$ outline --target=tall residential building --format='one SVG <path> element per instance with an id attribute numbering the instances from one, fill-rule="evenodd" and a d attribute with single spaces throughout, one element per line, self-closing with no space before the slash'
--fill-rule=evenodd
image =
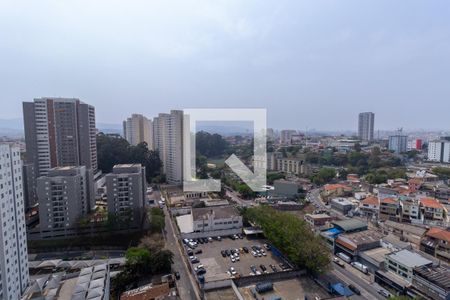
<path id="1" fill-rule="evenodd" d="M 97 169 L 96 131 L 95 124 L 95 110 L 93 106 L 83 103 L 79 99 L 69 98 L 38 98 L 31 102 L 23 102 L 23 109 L 26 149 L 26 163 L 34 163 L 37 176 L 41 176 L 46 175 L 51 168 L 63 166 L 85 166 L 90 169 L 95 173 Z"/>
<path id="2" fill-rule="evenodd" d="M 23 194 L 22 171 L 22 165 L 19 147 L 4 143 L 0 143 L 0 299 L 9 300 L 15 300 L 20 299 L 21 293 L 26 289 L 29 280 L 27 243 Z"/>
<path id="3" fill-rule="evenodd" d="M 159 153 L 160 158 L 163 165 L 163 172 L 166 176 L 167 182 L 171 184 L 183 184 L 183 111 L 176 110 L 172 110 L 170 114 L 162 113 L 153 119 L 154 135 L 154 147 Z"/>
<path id="4" fill-rule="evenodd" d="M 39 212 L 40 228 L 41 234 L 48 236 L 63 235 L 66 229 L 71 229 L 79 222 L 80 218 L 87 215 L 94 206 L 94 200 L 93 177 L 92 170 L 88 169 L 84 166 L 69 166 L 65 167 L 58 167 L 48 170 L 47 175 L 37 178 L 37 191 L 39 206 Z"/>
<path id="5" fill-rule="evenodd" d="M 120 164 L 113 167 L 112 173 L 110 173 L 105 176 L 106 180 L 107 204 L 109 213 L 121 217 L 130 217 L 131 223 L 136 223 L 140 221 L 145 201 L 147 187 L 146 182 L 145 168 L 140 164 Z"/>
<path id="6" fill-rule="evenodd" d="M 395 152 L 396 153 L 403 153 L 407 151 L 408 137 L 400 133 L 395 135 L 389 136 L 389 142 L 388 149 Z"/>
<path id="7" fill-rule="evenodd" d="M 428 160 L 437 162 L 450 163 L 450 138 L 442 138 L 444 139 L 434 141 L 430 141 L 428 144 Z"/>
<path id="8" fill-rule="evenodd" d="M 363 141 L 372 141 L 374 138 L 374 124 L 375 114 L 371 112 L 364 112 L 359 114 L 358 125 L 358 134 L 359 138 Z"/>
<path id="9" fill-rule="evenodd" d="M 153 150 L 153 128 L 152 121 L 142 115 L 138 114 L 131 114 L 133 115 L 123 122 L 123 128 L 124 138 L 132 145 L 136 145 L 143 142 L 146 142 L 148 146 L 148 149 Z"/>
<path id="10" fill-rule="evenodd" d="M 37 203 L 36 184 L 36 178 L 37 178 L 34 164 L 32 163 L 24 163 L 23 166 L 23 175 L 24 197 L 25 209 L 26 209 L 31 207 Z"/>
<path id="11" fill-rule="evenodd" d="M 292 134 L 293 135 L 297 134 L 297 130 L 281 130 L 280 136 L 280 140 L 281 144 L 288 145 L 292 144 L 291 143 Z"/>

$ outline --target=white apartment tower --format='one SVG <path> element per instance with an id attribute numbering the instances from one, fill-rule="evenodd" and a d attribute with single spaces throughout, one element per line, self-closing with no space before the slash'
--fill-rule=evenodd
<path id="1" fill-rule="evenodd" d="M 430 141 L 428 144 L 428 160 L 430 161 L 446 163 L 450 163 L 450 138 L 443 138 L 442 140 Z"/>
<path id="2" fill-rule="evenodd" d="M 148 149 L 153 150 L 153 128 L 152 121 L 140 114 L 131 114 L 133 115 L 123 122 L 123 128 L 124 138 L 132 145 L 138 145 L 139 143 L 146 142 L 148 146 Z"/>
<path id="3" fill-rule="evenodd" d="M 20 148 L 6 143 L 0 143 L 0 299 L 5 300 L 15 300 L 20 299 L 22 292 L 26 289 L 29 280 L 28 261 L 23 193 L 22 172 L 22 162 L 20 158 Z"/>
<path id="4" fill-rule="evenodd" d="M 159 153 L 160 158 L 163 165 L 163 172 L 166 176 L 167 182 L 171 184 L 182 184 L 183 180 L 183 111 L 177 110 L 172 110 L 170 114 L 164 113 L 160 113 L 157 118 L 156 116 L 153 121 L 154 135 L 154 147 Z"/>
<path id="5" fill-rule="evenodd" d="M 371 112 L 364 112 L 359 114 L 358 125 L 358 137 L 363 141 L 372 141 L 374 137 L 374 124 L 375 114 Z"/>

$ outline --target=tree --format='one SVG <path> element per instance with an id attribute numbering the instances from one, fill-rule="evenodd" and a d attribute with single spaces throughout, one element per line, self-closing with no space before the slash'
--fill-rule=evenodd
<path id="1" fill-rule="evenodd" d="M 158 154 L 156 151 L 149 150 L 146 143 L 141 143 L 135 146 L 131 146 L 125 139 L 121 138 L 111 137 L 102 133 L 97 135 L 97 145 L 98 167 L 104 173 L 110 173 L 114 165 L 124 163 L 139 163 L 145 167 L 147 182 L 152 182 L 153 178 L 160 176 L 162 164 Z"/>
<path id="2" fill-rule="evenodd" d="M 444 167 L 436 167 L 432 169 L 432 171 L 435 175 L 439 176 L 439 178 L 446 180 L 450 178 L 450 168 Z"/>
<path id="3" fill-rule="evenodd" d="M 305 222 L 294 215 L 284 212 L 277 211 L 267 206 L 262 206 L 254 208 L 247 208 L 242 210 L 243 219 L 250 222 L 255 223 L 261 227 L 266 237 L 270 240 L 272 244 L 286 255 L 292 263 L 294 263 L 297 267 L 305 269 L 312 273 L 323 273 L 328 269 L 330 262 L 330 257 L 326 246 L 321 238 L 313 233 Z"/>
<path id="4" fill-rule="evenodd" d="M 150 231 L 156 233 L 160 233 L 165 227 L 165 219 L 163 210 L 157 207 L 154 207 L 150 209 L 149 219 L 150 225 Z"/>
<path id="5" fill-rule="evenodd" d="M 318 185 L 321 185 L 329 182 L 336 177 L 336 170 L 332 168 L 321 168 L 317 174 L 312 177 L 313 184 L 314 183 Z"/>
<path id="6" fill-rule="evenodd" d="M 227 141 L 224 140 L 221 135 L 217 134 L 212 134 L 204 131 L 196 132 L 196 150 L 202 155 L 208 158 L 217 157 L 224 155 L 229 146 Z"/>

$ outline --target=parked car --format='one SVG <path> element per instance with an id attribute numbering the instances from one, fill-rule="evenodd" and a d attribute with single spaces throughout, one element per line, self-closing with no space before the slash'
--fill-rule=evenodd
<path id="1" fill-rule="evenodd" d="M 256 273 L 257 270 L 255 266 L 253 265 L 251 265 L 250 268 L 253 273 Z"/>
<path id="2" fill-rule="evenodd" d="M 277 269 L 275 265 L 269 264 L 271 265 L 269 265 L 273 272 L 277 272 Z"/>
<path id="3" fill-rule="evenodd" d="M 231 255 L 231 251 L 228 249 L 226 250 L 224 251 L 226 251 L 226 255 L 229 256 Z"/>
<path id="4" fill-rule="evenodd" d="M 234 267 L 230 267 L 229 270 L 230 274 L 234 276 L 234 275 L 238 274 L 237 273 Z"/>
<path id="5" fill-rule="evenodd" d="M 211 242 L 213 241 L 212 237 L 208 237 L 208 241 Z"/>
<path id="6" fill-rule="evenodd" d="M 386 298 L 392 297 L 391 296 L 391 294 L 385 290 L 384 289 L 380 289 L 378 292 L 378 293 Z"/>
<path id="7" fill-rule="evenodd" d="M 340 260 L 336 257 L 334 257 L 333 260 L 333 262 L 343 268 L 345 268 L 345 263 Z"/>
<path id="8" fill-rule="evenodd" d="M 262 251 L 259 252 L 264 256 L 266 256 L 266 252 L 262 250 Z"/>
<path id="9" fill-rule="evenodd" d="M 260 267 L 263 272 L 266 272 L 267 270 L 267 268 L 262 264 L 261 263 Z"/>
<path id="10" fill-rule="evenodd" d="M 203 269 L 199 269 L 196 273 L 198 275 L 202 275 L 206 273 L 206 270 L 202 268 Z"/>
<path id="11" fill-rule="evenodd" d="M 180 274 L 177 270 L 174 274 L 175 277 L 178 281 L 180 278 Z"/>
<path id="12" fill-rule="evenodd" d="M 194 251 L 194 254 L 201 254 L 202 252 L 202 250 L 200 249 L 198 249 Z"/>
<path id="13" fill-rule="evenodd" d="M 361 295 L 361 291 L 355 286 L 351 284 L 347 286 L 349 287 L 348 288 L 352 291 L 357 295 Z"/>
<path id="14" fill-rule="evenodd" d="M 201 269 L 204 269 L 204 265 L 203 264 L 199 264 L 199 265 L 194 268 L 194 269 L 196 272 Z"/>
<path id="15" fill-rule="evenodd" d="M 265 244 L 263 245 L 266 250 L 270 250 L 270 246 L 271 245 Z"/>
<path id="16" fill-rule="evenodd" d="M 258 256 L 256 252 L 254 251 L 251 252 L 254 257 L 257 257 Z"/>
<path id="17" fill-rule="evenodd" d="M 227 255 L 225 250 L 222 250 L 221 253 L 222 257 L 226 257 Z"/>
<path id="18" fill-rule="evenodd" d="M 232 263 L 236 262 L 234 255 L 231 255 L 230 258 Z"/>
<path id="19" fill-rule="evenodd" d="M 221 241 L 221 236 L 217 236 L 216 239 L 219 241 Z"/>
<path id="20" fill-rule="evenodd" d="M 248 248 L 244 246 L 243 249 L 243 250 L 245 253 L 249 253 L 249 249 Z"/>

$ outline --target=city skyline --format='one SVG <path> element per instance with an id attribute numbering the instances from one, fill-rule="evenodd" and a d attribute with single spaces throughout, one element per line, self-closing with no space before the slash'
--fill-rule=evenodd
<path id="1" fill-rule="evenodd" d="M 448 55 L 450 24 L 447 17 L 450 5 L 444 1 L 429 3 L 408 1 L 408 10 L 389 1 L 366 3 L 347 1 L 319 3 L 286 1 L 264 3 L 231 1 L 214 3 L 203 1 L 189 1 L 185 3 L 160 2 L 108 5 L 104 2 L 59 4 L 43 1 L 22 7 L 21 3 L 2 3 L 0 11 L 0 34 L 5 42 L 0 49 L 0 78 L 3 82 L 1 119 L 21 117 L 21 101 L 30 101 L 36 97 L 77 97 L 98 108 L 98 121 L 105 123 L 117 123 L 136 112 L 149 116 L 172 109 L 203 107 L 264 107 L 268 109 L 268 125 L 274 128 L 316 128 L 320 130 L 354 130 L 359 111 L 373 111 L 377 116 L 377 129 L 392 129 L 400 127 L 416 129 L 447 129 L 446 112 L 450 107 L 450 89 L 446 83 L 450 62 Z"/>

